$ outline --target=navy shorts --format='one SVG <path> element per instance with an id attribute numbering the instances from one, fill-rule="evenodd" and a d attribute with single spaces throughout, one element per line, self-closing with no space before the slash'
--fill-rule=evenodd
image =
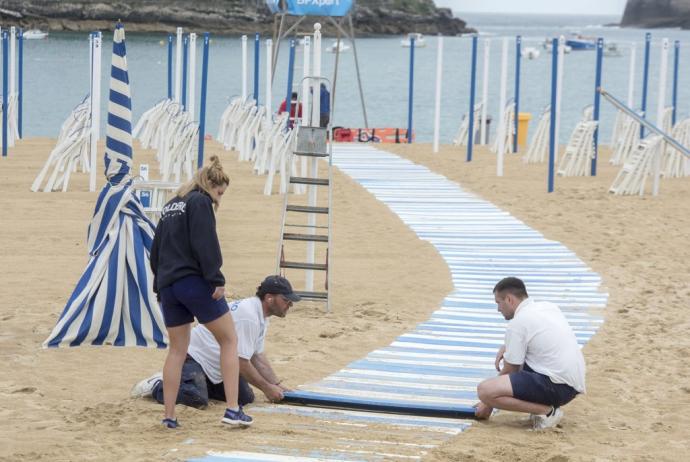
<path id="1" fill-rule="evenodd" d="M 192 275 L 175 281 L 172 285 L 164 288 L 160 292 L 162 309 L 166 327 L 174 327 L 192 323 L 195 317 L 202 325 L 213 321 L 229 311 L 225 297 L 215 301 L 212 297 L 215 288 L 200 276 Z"/>
<path id="2" fill-rule="evenodd" d="M 535 372 L 526 363 L 522 370 L 509 375 L 514 397 L 523 401 L 557 407 L 563 406 L 572 400 L 578 393 L 575 389 L 566 384 L 554 384 L 548 376 Z"/>

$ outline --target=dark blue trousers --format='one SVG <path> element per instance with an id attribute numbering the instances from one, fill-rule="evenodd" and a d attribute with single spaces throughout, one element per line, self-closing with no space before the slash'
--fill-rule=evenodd
<path id="1" fill-rule="evenodd" d="M 182 370 L 180 387 L 177 398 L 177 404 L 181 404 L 196 408 L 205 408 L 208 404 L 209 399 L 224 401 L 226 400 L 223 383 L 215 384 L 210 381 L 205 374 L 201 366 L 188 355 Z M 245 379 L 240 376 L 239 383 L 238 404 L 242 406 L 253 402 L 255 398 L 253 391 Z M 153 389 L 153 398 L 162 404 L 164 403 L 163 386 L 163 382 L 159 381 Z"/>

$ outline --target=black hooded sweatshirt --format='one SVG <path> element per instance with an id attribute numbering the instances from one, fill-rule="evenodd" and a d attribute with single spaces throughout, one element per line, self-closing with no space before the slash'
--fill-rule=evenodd
<path id="1" fill-rule="evenodd" d="M 150 262 L 154 277 L 154 292 L 158 293 L 181 278 L 192 275 L 202 276 L 212 287 L 220 287 L 225 285 L 225 279 L 220 270 L 222 263 L 222 256 L 216 230 L 216 222 L 211 199 L 209 195 L 197 189 L 180 198 L 176 196 L 163 207 L 161 217 L 157 225 L 150 255 Z"/>

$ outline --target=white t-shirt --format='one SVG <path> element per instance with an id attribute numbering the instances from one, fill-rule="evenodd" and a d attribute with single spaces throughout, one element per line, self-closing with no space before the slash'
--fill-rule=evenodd
<path id="1" fill-rule="evenodd" d="M 261 300 L 255 296 L 248 298 L 228 303 L 235 326 L 238 339 L 238 356 L 249 361 L 255 353 L 262 353 L 264 349 L 264 342 L 269 320 L 264 318 Z M 222 382 L 222 377 L 220 365 L 220 347 L 212 333 L 200 323 L 192 329 L 188 353 L 194 360 L 200 364 L 206 375 L 212 383 L 217 384 Z"/>
<path id="2" fill-rule="evenodd" d="M 585 393 L 585 365 L 584 358 L 573 331 L 557 305 L 549 302 L 537 302 L 527 298 L 520 303 L 513 319 L 509 321 L 505 336 L 505 349 L 504 360 L 513 365 L 521 365 L 525 363 L 536 372 L 548 376 L 552 382 L 568 384 L 580 393 Z"/>

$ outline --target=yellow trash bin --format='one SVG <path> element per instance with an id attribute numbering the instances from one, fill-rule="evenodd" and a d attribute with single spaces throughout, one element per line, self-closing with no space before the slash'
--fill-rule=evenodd
<path id="1" fill-rule="evenodd" d="M 528 135 L 528 131 L 529 123 L 531 119 L 531 113 L 520 112 L 518 118 L 518 146 L 525 146 L 527 142 Z"/>

